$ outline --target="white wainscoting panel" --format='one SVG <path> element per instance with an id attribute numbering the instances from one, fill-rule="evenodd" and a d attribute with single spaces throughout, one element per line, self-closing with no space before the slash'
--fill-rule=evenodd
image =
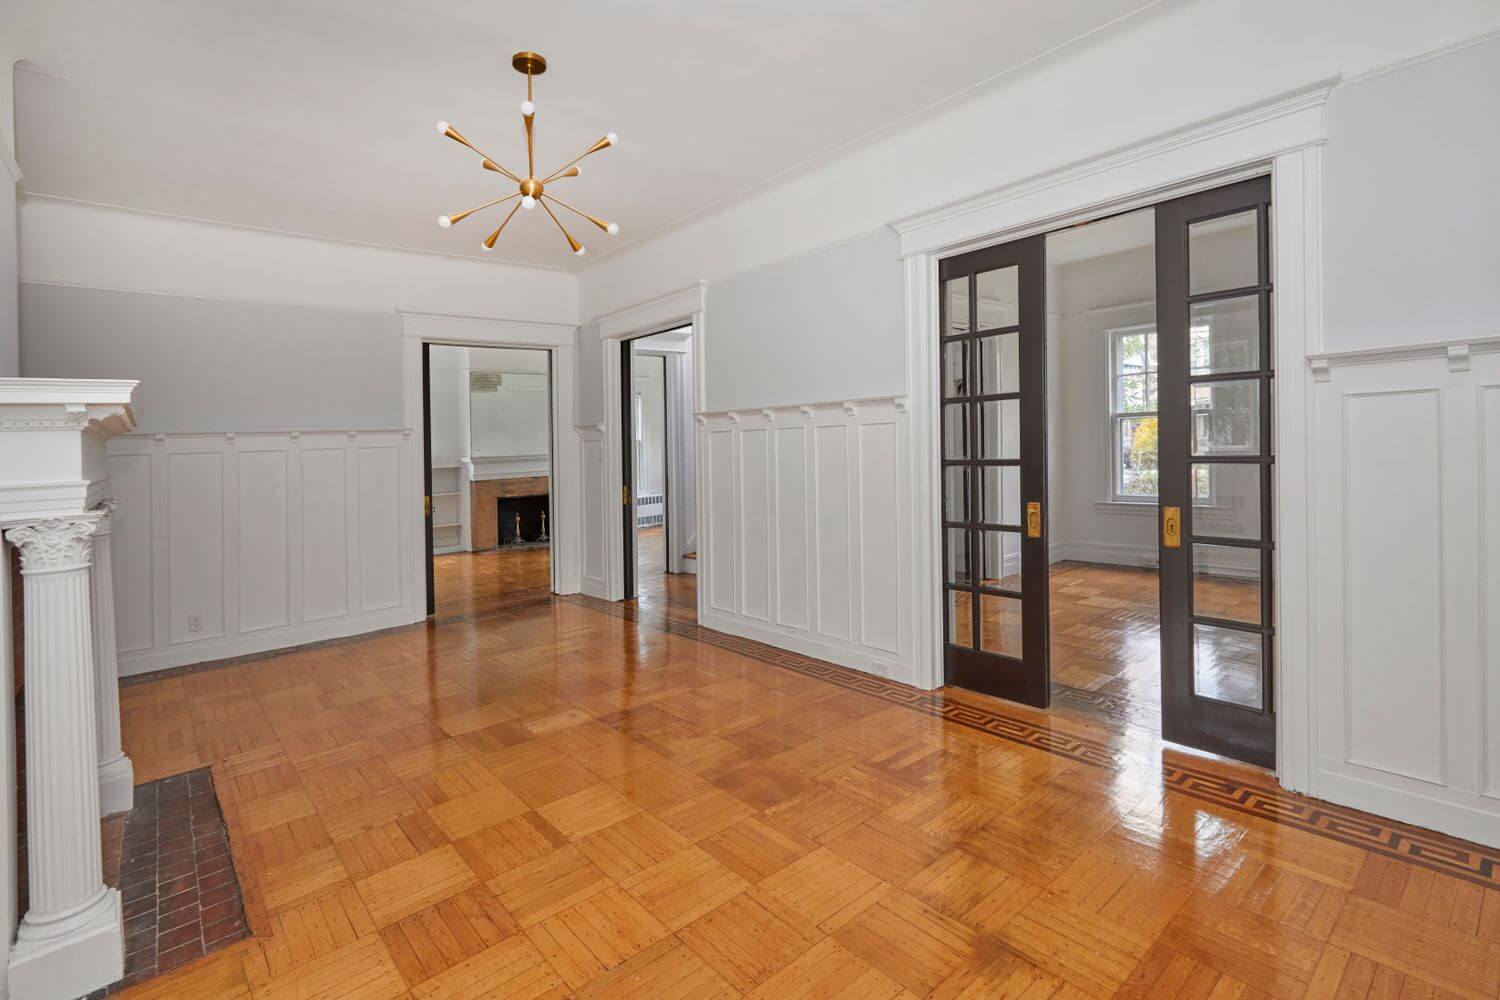
<path id="1" fill-rule="evenodd" d="M 1469 346 L 1437 345 L 1313 359 L 1312 476 L 1315 772 L 1311 792 L 1333 800 L 1491 844 L 1500 843 L 1500 698 L 1500 664 L 1496 654 L 1500 612 L 1493 582 L 1500 571 L 1500 503 L 1496 469 L 1500 459 L 1500 341 L 1478 341 Z"/>
<path id="2" fill-rule="evenodd" d="M 119 497 L 112 544 L 121 673 L 127 675 L 352 635 L 421 620 L 415 583 L 401 579 L 402 544 L 401 475 L 416 453 L 403 430 L 135 435 L 111 440 L 107 451 L 112 493 Z"/>
<path id="3" fill-rule="evenodd" d="M 910 524 L 910 488 L 897 473 L 907 460 L 907 424 L 904 399 L 884 398 L 699 415 L 701 522 L 707 544 L 700 547 L 700 579 L 708 586 L 702 622 L 705 626 L 911 683 L 910 610 L 903 602 L 911 587 L 909 544 L 901 525 Z"/>

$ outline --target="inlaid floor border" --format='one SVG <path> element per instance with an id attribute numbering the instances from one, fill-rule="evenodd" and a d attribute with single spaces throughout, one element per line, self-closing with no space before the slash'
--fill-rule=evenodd
<path id="1" fill-rule="evenodd" d="M 1163 785 L 1171 791 L 1500 891 L 1500 851 L 1281 789 L 1242 781 L 1227 774 L 1162 760 Z M 579 594 L 553 598 L 633 623 L 697 641 L 991 735 L 1092 766 L 1120 771 L 1125 765 L 1108 744 L 1004 714 L 995 708 L 948 699 L 940 692 L 928 692 L 901 683 L 683 621 L 654 608 L 643 614 L 634 606 Z"/>

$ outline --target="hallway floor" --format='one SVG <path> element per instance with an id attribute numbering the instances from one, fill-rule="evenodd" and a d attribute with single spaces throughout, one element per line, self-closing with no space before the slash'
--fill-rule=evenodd
<path id="1" fill-rule="evenodd" d="M 126 738 L 139 774 L 213 763 L 253 938 L 126 993 L 132 998 L 669 997 L 1464 997 L 1500 995 L 1500 853 L 1281 792 L 1264 773 L 1192 758 L 1065 706 L 1049 714 L 955 691 L 925 692 L 693 625 L 690 577 L 666 576 L 660 596 L 626 604 L 552 597 L 268 660 L 128 686 L 122 692 Z"/>

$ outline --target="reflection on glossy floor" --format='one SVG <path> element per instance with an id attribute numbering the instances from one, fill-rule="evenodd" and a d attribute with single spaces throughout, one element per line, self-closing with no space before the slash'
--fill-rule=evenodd
<path id="1" fill-rule="evenodd" d="M 544 597 L 524 607 L 124 688 L 125 744 L 142 776 L 214 763 L 254 938 L 127 994 L 134 997 L 768 997 L 1495 997 L 1500 990 L 1500 855 L 1277 792 L 1259 775 L 1161 753 L 1159 746 L 1072 718 L 951 692 L 932 694 L 716 633 L 649 606 Z M 681 594 L 693 580 L 668 577 Z"/>
<path id="2" fill-rule="evenodd" d="M 507 597 L 523 592 L 535 592 L 538 588 L 551 589 L 551 554 L 547 545 L 518 549 L 503 548 L 476 553 L 453 553 L 434 557 L 434 572 L 436 616 L 440 619 L 451 616 L 480 613 L 504 604 Z"/>
<path id="3" fill-rule="evenodd" d="M 1137 726 L 1152 734 L 1159 732 L 1160 684 L 1159 585 L 1155 570 L 1066 561 L 1053 564 L 1050 577 L 1050 651 L 1054 696 L 1066 704 L 1095 707 L 1125 725 Z M 1257 701 L 1260 690 L 1259 637 L 1220 629 L 1200 634 L 1196 652 L 1198 693 L 1244 704 Z M 1199 576 L 1195 582 L 1196 605 L 1219 618 L 1258 622 L 1259 590 L 1256 583 L 1222 577 Z M 1009 634 L 1019 634 L 1019 615 L 1009 626 Z"/>

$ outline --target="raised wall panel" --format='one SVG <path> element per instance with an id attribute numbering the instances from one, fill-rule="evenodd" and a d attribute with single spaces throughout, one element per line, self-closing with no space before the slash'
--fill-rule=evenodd
<path id="1" fill-rule="evenodd" d="M 1443 781 L 1443 663 L 1441 646 L 1434 650 L 1432 638 L 1443 634 L 1442 569 L 1440 396 L 1435 390 L 1352 395 L 1345 400 L 1345 486 L 1349 638 L 1347 688 L 1348 760 L 1363 766 L 1435 783 Z"/>
<path id="2" fill-rule="evenodd" d="M 897 503 L 899 489 L 897 465 L 897 428 L 894 422 L 859 424 L 859 478 L 858 482 L 861 640 L 863 644 L 895 654 L 899 651 L 900 596 L 899 592 Z"/>
<path id="3" fill-rule="evenodd" d="M 849 428 L 841 424 L 817 426 L 814 431 L 814 484 L 815 496 L 817 629 L 823 636 L 850 641 L 851 590 L 849 539 L 850 507 L 848 464 Z"/>
<path id="4" fill-rule="evenodd" d="M 771 471 L 768 450 L 769 432 L 764 429 L 747 429 L 740 433 L 740 454 L 739 497 L 740 501 L 741 613 L 749 617 L 765 620 L 769 618 L 769 604 L 771 532 L 769 501 Z"/>
<path id="5" fill-rule="evenodd" d="M 903 478 L 905 409 L 896 399 L 776 407 L 755 412 L 703 414 L 698 442 L 701 466 L 702 520 L 707 559 L 700 578 L 705 600 L 700 624 L 884 676 L 900 677 L 910 605 L 901 598 L 910 581 L 902 527 L 911 495 Z"/>
<path id="6" fill-rule="evenodd" d="M 286 625 L 290 622 L 289 532 L 288 501 L 288 453 L 283 449 L 271 451 L 241 451 L 238 456 L 238 557 L 239 631 L 246 632 Z"/>
<path id="7" fill-rule="evenodd" d="M 1481 649 L 1485 658 L 1481 666 L 1485 695 L 1479 732 L 1485 742 L 1481 764 L 1482 788 L 1486 795 L 1500 799 L 1500 385 L 1488 385 L 1480 388 L 1480 424 L 1478 437 L 1480 462 L 1480 532 L 1482 544 L 1479 595 Z"/>
<path id="8" fill-rule="evenodd" d="M 303 590 L 304 620 L 315 621 L 342 616 L 349 612 L 347 578 L 348 547 L 347 543 L 346 450 L 341 448 L 309 448 L 301 451 L 302 483 L 301 509 L 303 542 L 301 555 Z"/>
<path id="9" fill-rule="evenodd" d="M 732 430 L 711 430 L 706 434 L 708 534 L 712 555 L 709 561 L 709 606 L 717 610 L 733 613 L 739 612 L 736 598 L 737 526 L 734 479 L 734 434 Z"/>
<path id="10" fill-rule="evenodd" d="M 777 623 L 791 628 L 804 629 L 808 628 L 808 501 L 806 468 L 807 456 L 807 431 L 800 425 L 775 429 L 775 502 L 774 506 L 776 554 L 775 604 Z"/>
<path id="11" fill-rule="evenodd" d="M 370 611 L 397 606 L 400 602 L 399 547 L 399 454 L 395 447 L 360 447 L 357 452 L 358 479 L 359 581 L 359 611 Z"/>
<path id="12" fill-rule="evenodd" d="M 154 645 L 152 567 L 152 498 L 150 457 L 143 455 L 109 456 L 110 491 L 119 501 L 112 516 L 111 549 L 117 642 L 118 652 L 125 653 L 150 648 Z"/>
<path id="13" fill-rule="evenodd" d="M 196 641 L 224 635 L 224 573 L 223 492 L 224 456 L 218 452 L 181 452 L 167 456 L 168 511 L 169 631 L 172 643 Z"/>

